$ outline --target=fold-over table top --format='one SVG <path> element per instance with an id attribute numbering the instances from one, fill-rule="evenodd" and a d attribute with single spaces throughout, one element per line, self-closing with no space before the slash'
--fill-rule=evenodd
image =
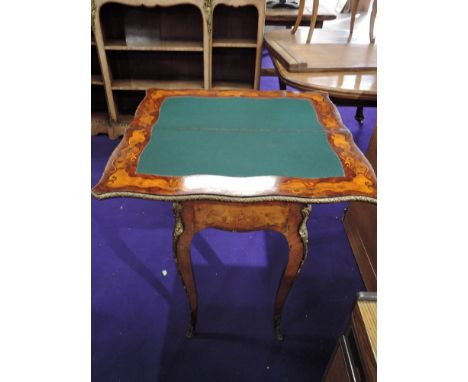
<path id="1" fill-rule="evenodd" d="M 100 181 L 93 189 L 93 195 L 99 198 L 126 196 L 172 201 L 202 199 L 248 202 L 277 200 L 282 201 L 315 203 L 354 200 L 376 202 L 376 179 L 372 167 L 354 143 L 351 134 L 343 125 L 336 109 L 324 93 L 291 93 L 285 92 L 189 90 L 148 90 L 122 140 L 110 158 Z"/>

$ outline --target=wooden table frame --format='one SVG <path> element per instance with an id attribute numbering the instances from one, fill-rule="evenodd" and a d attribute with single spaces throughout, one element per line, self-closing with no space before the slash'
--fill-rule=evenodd
<path id="1" fill-rule="evenodd" d="M 293 78 L 297 78 L 300 76 L 289 73 L 275 57 L 272 57 L 272 61 L 274 66 L 275 75 L 278 76 L 279 86 L 280 90 L 286 90 L 287 85 L 294 87 L 303 91 L 322 91 L 327 92 L 331 101 L 337 106 L 356 106 L 355 118 L 361 126 L 364 120 L 363 107 L 377 107 L 377 92 L 367 92 L 338 89 L 331 87 L 326 87 L 320 88 L 319 84 L 314 87 L 304 84 L 299 81 L 294 81 Z M 331 75 L 345 75 L 348 73 L 331 73 Z M 362 73 L 354 73 L 358 76 L 365 74 L 369 74 L 367 71 Z M 374 76 L 377 76 L 376 71 Z"/>
<path id="2" fill-rule="evenodd" d="M 289 245 L 288 261 L 280 281 L 276 296 L 273 321 L 276 338 L 282 341 L 281 324 L 281 311 L 287 296 L 307 256 L 308 233 L 306 225 L 311 209 L 311 204 L 350 201 L 376 203 L 377 187 L 375 175 L 370 164 L 354 143 L 351 134 L 343 125 L 335 107 L 324 93 L 289 93 L 285 92 L 184 90 L 171 91 L 165 90 L 148 90 L 145 98 L 139 106 L 134 119 L 121 142 L 111 156 L 100 180 L 92 192 L 95 197 L 102 199 L 113 197 L 134 197 L 158 200 L 172 201 L 175 220 L 173 239 L 174 258 L 188 298 L 190 310 L 190 323 L 186 334 L 189 338 L 194 335 L 197 318 L 197 295 L 190 257 L 190 245 L 192 237 L 198 232 L 209 227 L 231 231 L 274 230 L 284 235 Z M 136 168 L 140 156 L 150 139 L 152 129 L 159 115 L 159 109 L 165 98 L 176 96 L 234 97 L 265 98 L 287 97 L 310 100 L 323 127 L 330 145 L 340 159 L 344 172 L 344 177 L 309 179 L 274 176 L 254 177 L 259 183 L 252 188 L 252 177 L 237 178 L 203 175 L 173 177 L 137 173 Z"/>
<path id="3" fill-rule="evenodd" d="M 306 225 L 311 209 L 311 204 L 274 202 L 252 203 L 234 203 L 210 201 L 189 201 L 185 202 L 174 202 L 173 207 L 175 222 L 173 240 L 174 258 L 188 298 L 190 309 L 190 323 L 186 335 L 188 339 L 194 335 L 197 319 L 197 293 L 191 264 L 190 245 L 193 236 L 198 232 L 206 228 L 214 228 L 235 232 L 259 230 L 274 230 L 284 235 L 289 245 L 289 252 L 288 261 L 279 285 L 274 306 L 274 325 L 275 335 L 278 340 L 283 340 L 281 329 L 281 311 L 287 296 L 307 256 L 308 233 Z"/>
<path id="4" fill-rule="evenodd" d="M 295 25 L 299 9 L 277 8 L 270 8 L 266 7 L 265 16 L 265 25 L 273 25 L 289 27 Z M 320 5 L 319 5 L 317 10 L 315 28 L 321 28 L 324 21 L 328 21 L 336 19 L 337 15 Z M 301 26 L 308 26 L 310 23 L 313 16 L 313 9 L 312 11 L 313 4 L 307 4 L 306 7 L 304 2 L 303 16 L 299 22 Z"/>
<path id="5" fill-rule="evenodd" d="M 297 55 L 297 48 L 309 46 L 316 25 L 319 4 L 319 0 L 314 0 L 307 37 L 298 30 L 299 26 L 303 24 L 302 18 L 304 9 L 305 0 L 301 0 L 295 25 L 291 30 L 272 31 L 265 34 L 265 44 L 272 59 L 275 69 L 275 73 L 279 79 L 279 86 L 282 91 L 289 85 L 305 91 L 324 91 L 329 93 L 330 99 L 338 106 L 357 106 L 355 119 L 362 125 L 364 119 L 363 106 L 377 106 L 377 70 L 366 66 L 359 67 L 357 63 L 355 68 L 348 67 L 331 71 L 330 64 L 326 59 L 323 67 L 317 64 L 314 57 L 329 57 L 325 54 L 319 54 L 321 51 L 309 52 L 309 56 Z M 345 46 L 346 51 L 353 46 L 352 41 L 358 7 L 360 0 L 351 0 L 351 13 L 348 36 L 343 35 L 341 30 L 328 29 L 320 32 L 317 40 L 310 46 L 310 50 L 316 45 L 336 44 Z M 369 32 L 368 41 L 372 47 L 375 42 L 374 28 L 377 14 L 377 0 L 373 0 L 369 17 Z M 338 84 L 334 84 L 333 79 L 337 77 L 343 78 L 354 74 L 357 82 L 353 89 L 347 89 Z M 361 79 L 365 77 L 375 78 L 370 87 L 361 85 Z M 330 80 L 328 84 L 324 81 L 326 72 L 330 72 Z M 361 38 L 357 40 L 363 43 L 365 39 Z M 335 63 L 339 66 L 344 60 Z M 365 22 L 368 18 L 364 18 L 361 22 Z M 330 45 L 331 49 L 337 48 Z M 296 48 L 296 53 L 292 48 Z"/>

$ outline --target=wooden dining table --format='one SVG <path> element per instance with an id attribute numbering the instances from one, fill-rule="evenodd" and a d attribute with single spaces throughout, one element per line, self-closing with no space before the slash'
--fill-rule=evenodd
<path id="1" fill-rule="evenodd" d="M 334 21 L 330 23 L 335 27 L 328 29 L 328 27 L 314 31 L 311 43 L 306 43 L 309 27 L 299 27 L 296 33 L 292 35 L 291 30 L 277 29 L 265 33 L 265 44 L 270 54 L 282 91 L 288 85 L 304 91 L 322 91 L 327 92 L 334 103 L 341 106 L 357 106 L 356 118 L 360 123 L 364 120 L 363 111 L 363 106 L 377 106 L 377 79 L 376 44 L 369 44 L 369 37 L 367 28 L 359 28 L 361 24 L 365 26 L 369 21 L 369 15 L 364 13 L 361 17 L 357 17 L 355 30 L 351 41 L 349 41 L 349 15 L 341 15 Z M 329 69 L 327 60 L 333 60 L 332 55 L 317 55 L 318 50 L 328 47 L 333 50 L 333 44 L 359 51 L 365 50 L 370 53 L 358 62 L 355 54 L 343 54 L 343 58 L 339 63 L 342 67 L 334 69 Z M 293 69 L 293 64 L 299 65 L 303 62 L 313 62 L 316 67 L 303 72 L 294 69 L 288 70 L 288 66 Z M 321 68 L 320 59 L 324 62 Z"/>
<path id="2" fill-rule="evenodd" d="M 295 24 L 297 16 L 298 10 L 284 7 L 270 8 L 267 5 L 265 16 L 265 25 L 279 25 L 289 27 Z M 337 16 L 337 13 L 320 4 L 319 6 L 316 25 L 317 28 L 321 28 L 324 21 L 334 20 Z M 312 0 L 306 0 L 303 17 L 302 20 L 301 25 L 309 25 L 312 14 Z"/>

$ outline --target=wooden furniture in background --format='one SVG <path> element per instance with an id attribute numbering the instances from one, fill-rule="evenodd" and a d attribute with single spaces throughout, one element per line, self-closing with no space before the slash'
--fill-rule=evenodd
<path id="1" fill-rule="evenodd" d="M 377 101 L 377 75 L 376 71 L 347 72 L 305 73 L 294 73 L 288 72 L 278 60 L 272 58 L 276 70 L 279 78 L 281 88 L 284 89 L 286 84 L 305 91 L 322 91 L 327 92 L 335 104 L 340 105 L 354 105 L 375 106 Z"/>
<path id="2" fill-rule="evenodd" d="M 283 32 L 281 31 L 273 31 L 266 40 L 276 59 L 280 61 L 287 71 L 293 73 L 312 73 L 335 72 L 348 72 L 377 71 L 377 50 L 374 44 L 341 44 L 338 42 L 325 43 L 323 40 L 319 43 L 307 44 L 285 41 L 280 38 L 273 39 L 275 32 Z"/>
<path id="3" fill-rule="evenodd" d="M 343 222 L 344 226 L 364 283 L 368 291 L 377 291 L 377 206 L 372 206 L 362 203 L 351 202 L 345 214 Z M 375 127 L 366 155 L 373 168 L 377 175 L 377 127 Z"/>
<path id="4" fill-rule="evenodd" d="M 278 288 L 274 310 L 274 327 L 277 339 L 281 340 L 281 311 L 287 295 L 307 255 L 308 236 L 306 223 L 311 209 L 310 204 L 359 200 L 376 204 L 377 185 L 373 171 L 355 144 L 351 134 L 342 123 L 337 111 L 326 95 L 319 93 L 298 93 L 231 90 L 148 90 L 146 96 L 138 108 L 135 119 L 111 157 L 98 184 L 93 187 L 93 195 L 100 199 L 124 196 L 158 200 L 172 201 L 176 219 L 173 238 L 174 255 L 187 295 L 191 312 L 188 336 L 192 336 L 195 329 L 198 305 L 195 284 L 191 268 L 189 247 L 191 238 L 198 230 L 209 227 L 241 231 L 263 229 L 273 229 L 285 235 L 290 247 L 289 258 Z M 258 176 L 228 176 L 224 167 L 218 176 L 210 172 L 197 173 L 197 160 L 184 162 L 190 167 L 183 171 L 177 154 L 164 161 L 174 165 L 170 173 L 181 171 L 181 176 L 170 176 L 160 175 L 164 169 L 151 154 L 144 159 L 145 151 L 164 129 L 157 130 L 156 120 L 163 121 L 160 108 L 163 102 L 180 102 L 182 96 L 196 99 L 205 98 L 209 101 L 227 98 L 231 105 L 238 102 L 240 98 L 248 98 L 249 103 L 248 110 L 220 115 L 210 104 L 212 127 L 207 126 L 204 131 L 187 125 L 187 118 L 182 117 L 177 129 L 171 126 L 171 153 L 185 152 L 184 143 L 188 134 L 197 134 L 199 141 L 203 143 L 203 154 L 213 159 L 226 144 L 226 131 L 222 129 L 224 123 L 239 134 L 243 132 L 244 139 L 254 142 L 260 157 L 265 154 L 267 143 L 263 146 L 255 141 L 260 134 L 272 135 L 267 122 L 261 123 L 269 116 L 258 112 L 259 108 L 251 108 L 255 102 L 277 101 L 304 105 L 320 123 L 314 124 L 304 121 L 305 130 L 291 125 L 287 118 L 275 130 L 293 129 L 288 135 L 292 138 L 286 146 L 274 145 L 273 157 L 279 157 L 286 152 L 294 151 L 308 133 L 312 133 L 319 145 L 321 134 L 314 134 L 314 127 L 322 129 L 326 137 L 319 148 L 322 154 L 316 163 L 326 164 L 328 150 L 338 158 L 339 176 L 329 170 L 320 172 L 321 176 L 302 178 L 292 175 L 303 162 L 297 163 L 286 170 L 274 169 Z M 158 168 L 158 172 L 137 171 L 137 167 L 143 163 Z M 257 122 L 249 126 L 250 119 L 239 126 L 239 116 L 247 113 Z M 209 145 L 199 134 L 209 134 L 212 139 Z M 238 162 L 250 153 L 239 153 Z M 234 154 L 229 161 L 231 166 L 237 162 Z M 262 160 L 258 160 L 249 166 L 254 168 Z M 201 123 L 194 115 L 194 126 Z M 199 162 L 207 164 L 206 158 L 199 158 Z M 273 175 L 279 170 L 283 175 Z M 195 151 L 201 148 L 192 146 Z M 306 152 L 309 157 L 314 154 Z"/>
<path id="5" fill-rule="evenodd" d="M 279 25 L 289 27 L 294 25 L 297 18 L 298 10 L 285 8 L 270 8 L 266 7 L 265 24 L 268 25 Z M 315 25 L 316 28 L 321 28 L 324 21 L 334 20 L 337 16 L 336 12 L 333 11 L 326 8 L 322 5 L 319 5 Z M 304 9 L 302 19 L 300 25 L 304 26 L 309 25 L 313 12 L 313 0 L 306 0 L 304 3 Z"/>
<path id="6" fill-rule="evenodd" d="M 359 292 L 356 303 L 352 312 L 350 320 L 344 334 L 340 337 L 337 345 L 328 365 L 324 376 L 322 382 L 377 382 L 377 297 L 376 293 L 364 292 Z"/>
<path id="7" fill-rule="evenodd" d="M 294 25 L 297 19 L 298 9 L 280 8 L 268 8 L 267 6 L 265 16 L 265 25 L 269 25 L 290 27 Z M 316 17 L 315 28 L 322 28 L 324 21 L 336 20 L 337 14 L 335 10 L 330 10 L 322 5 L 318 5 L 318 11 Z M 306 0 L 303 4 L 304 8 L 303 15 L 300 25 L 304 26 L 309 25 L 313 11 L 313 0 Z M 261 76 L 277 76 L 276 72 L 274 68 L 261 68 Z"/>
<path id="8" fill-rule="evenodd" d="M 334 103 L 338 105 L 352 105 L 357 106 L 355 118 L 361 123 L 364 119 L 363 112 L 363 106 L 375 106 L 377 102 L 376 46 L 369 41 L 368 26 L 373 25 L 370 19 L 375 18 L 377 1 L 374 0 L 372 15 L 368 13 L 357 15 L 355 11 L 350 14 L 339 15 L 336 20 L 327 22 L 322 29 L 318 29 L 311 35 L 312 28 L 299 27 L 295 33 L 294 30 L 275 30 L 265 34 L 265 42 L 280 80 L 280 88 L 284 90 L 287 84 L 305 91 L 319 90 L 328 92 Z M 356 55 L 363 51 L 368 59 L 359 64 L 356 60 Z M 341 56 L 335 55 L 337 46 L 341 47 Z M 310 37 L 311 43 L 306 43 Z"/>
<path id="9" fill-rule="evenodd" d="M 265 10 L 264 0 L 92 0 L 92 24 L 95 38 L 92 43 L 92 120 L 92 133 L 108 133 L 109 137 L 115 138 L 123 134 L 148 88 L 175 89 L 227 89 L 231 88 L 258 89 L 259 81 Z"/>
<path id="10" fill-rule="evenodd" d="M 343 12 L 339 16 L 340 19 L 345 18 L 347 13 L 350 13 L 349 33 L 348 42 L 350 42 L 353 34 L 357 12 L 360 11 L 364 14 L 368 13 L 367 11 L 370 1 L 365 1 L 364 8 L 359 6 L 363 4 L 361 0 L 350 0 L 348 3 L 350 8 L 348 12 Z M 306 42 L 310 44 L 312 35 L 315 28 L 321 28 L 317 25 L 319 9 L 320 9 L 319 0 L 313 0 L 312 12 L 309 19 L 310 21 L 308 35 Z M 291 32 L 292 34 L 296 33 L 298 27 L 302 24 L 305 11 L 305 4 L 306 0 L 300 0 L 297 17 Z M 370 14 L 370 41 L 374 43 L 373 34 L 374 26 L 377 10 L 377 0 L 373 2 L 372 10 Z"/>
<path id="11" fill-rule="evenodd" d="M 92 136 L 101 133 L 107 133 L 109 122 L 107 103 L 104 86 L 104 83 L 102 79 L 102 74 L 97 51 L 96 44 L 93 32 L 91 32 L 91 117 Z"/>
<path id="12" fill-rule="evenodd" d="M 210 73 L 211 82 L 208 88 L 221 89 L 259 89 L 259 83 L 265 12 L 264 3 L 260 0 L 212 0 L 213 14 L 213 23 L 212 40 L 210 51 L 212 55 Z"/>
<path id="13" fill-rule="evenodd" d="M 372 0 L 360 0 L 356 8 L 357 12 L 368 12 L 369 9 L 372 2 Z M 353 4 L 353 0 L 347 0 L 342 9 L 342 13 L 347 13 L 350 11 Z"/>
<path id="14" fill-rule="evenodd" d="M 372 29 L 375 21 L 377 0 L 374 1 L 372 14 L 360 14 L 356 23 L 356 11 L 349 15 L 343 15 L 331 22 L 327 22 L 323 28 L 317 30 L 312 36 L 315 26 L 313 19 L 309 28 L 294 28 L 290 30 L 274 30 L 265 34 L 265 41 L 271 55 L 281 62 L 287 71 L 295 72 L 367 71 L 372 70 L 376 71 L 377 51 L 376 44 L 371 42 L 374 38 L 372 30 L 369 36 L 363 33 L 367 26 Z M 354 34 L 355 25 L 360 27 L 358 33 Z M 297 22 L 301 19 L 303 13 L 299 12 Z M 318 0 L 314 2 L 318 5 Z"/>

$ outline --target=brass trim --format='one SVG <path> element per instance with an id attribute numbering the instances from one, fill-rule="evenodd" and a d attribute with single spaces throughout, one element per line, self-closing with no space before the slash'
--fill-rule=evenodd
<path id="1" fill-rule="evenodd" d="M 96 9 L 96 5 L 94 0 L 91 0 L 91 27 L 94 34 L 95 34 L 95 25 Z"/>
<path id="2" fill-rule="evenodd" d="M 298 197 L 274 195 L 272 196 L 256 196 L 242 197 L 202 194 L 180 195 L 154 195 L 135 192 L 123 192 L 125 191 L 107 192 L 102 194 L 98 194 L 92 191 L 92 195 L 98 199 L 104 199 L 116 197 L 132 197 L 144 199 L 163 201 L 170 201 L 174 202 L 196 200 L 208 200 L 232 202 L 239 202 L 244 203 L 259 202 L 278 201 L 316 204 L 331 203 L 348 202 L 352 201 L 365 202 L 372 204 L 377 204 L 377 199 L 365 196 L 347 196 L 335 197 L 313 198 L 302 198 Z"/>
<path id="3" fill-rule="evenodd" d="M 274 330 L 277 341 L 283 341 L 284 339 L 284 337 L 281 330 L 281 315 L 277 317 L 274 317 Z"/>
<path id="4" fill-rule="evenodd" d="M 303 245 L 303 253 L 301 262 L 299 266 L 296 274 L 294 277 L 298 276 L 304 264 L 307 257 L 308 251 L 308 235 L 307 222 L 311 213 L 312 209 L 311 204 L 307 204 L 301 209 L 301 213 L 303 218 L 299 227 L 298 233 L 301 238 Z M 283 341 L 284 337 L 281 330 L 281 312 L 279 315 L 274 317 L 274 328 L 276 339 L 279 341 Z"/>
<path id="5" fill-rule="evenodd" d="M 173 233 L 173 256 L 178 273 L 180 278 L 182 282 L 183 287 L 186 294 L 190 312 L 191 312 L 190 317 L 189 326 L 186 333 L 186 338 L 192 338 L 194 334 L 196 321 L 196 312 L 192 312 L 190 304 L 190 297 L 180 269 L 177 257 L 178 252 L 177 247 L 180 237 L 184 232 L 184 227 L 182 213 L 183 208 L 183 204 L 178 202 L 174 202 L 172 208 L 175 221 Z"/>
<path id="6" fill-rule="evenodd" d="M 172 207 L 173 211 L 173 214 L 175 218 L 175 222 L 173 236 L 173 241 L 174 245 L 176 245 L 179 238 L 182 234 L 184 231 L 184 227 L 183 225 L 181 213 L 183 208 L 182 204 L 177 202 L 174 202 Z"/>
<path id="7" fill-rule="evenodd" d="M 213 12 L 212 5 L 212 0 L 204 0 L 203 6 L 203 10 L 205 15 L 207 28 L 208 36 L 208 37 L 211 42 L 212 24 L 212 16 Z"/>
<path id="8" fill-rule="evenodd" d="M 300 237 L 303 243 L 303 257 L 297 273 L 298 274 L 299 274 L 307 256 L 308 250 L 308 235 L 307 222 L 311 212 L 312 208 L 311 204 L 307 205 L 301 209 L 301 211 L 303 218 L 298 232 Z"/>
<path id="9" fill-rule="evenodd" d="M 146 197 L 137 194 L 157 194 L 151 199 L 172 201 L 201 199 L 208 200 L 221 200 L 245 202 L 252 202 L 265 200 L 288 201 L 304 204 L 321 202 L 358 201 L 376 203 L 377 186 L 374 171 L 353 141 L 351 133 L 343 124 L 338 112 L 325 93 L 290 93 L 282 91 L 222 90 L 163 90 L 148 89 L 145 98 L 139 106 L 134 119 L 121 142 L 109 160 L 100 181 L 93 188 L 94 192 L 101 195 L 105 194 L 119 196 L 119 192 L 129 192 L 120 196 Z M 168 97 L 188 96 L 206 97 L 241 97 L 262 99 L 267 98 L 288 97 L 296 99 L 308 99 L 317 111 L 319 122 L 323 125 L 329 141 L 342 163 L 346 176 L 317 179 L 297 178 L 277 175 L 274 187 L 268 190 L 263 189 L 247 194 L 226 188 L 221 190 L 209 190 L 209 183 L 196 189 L 191 189 L 184 186 L 185 176 L 163 176 L 155 174 L 137 174 L 137 165 L 139 156 L 151 137 L 152 128 L 159 115 L 160 104 Z M 114 137 L 116 132 L 113 128 Z"/>

